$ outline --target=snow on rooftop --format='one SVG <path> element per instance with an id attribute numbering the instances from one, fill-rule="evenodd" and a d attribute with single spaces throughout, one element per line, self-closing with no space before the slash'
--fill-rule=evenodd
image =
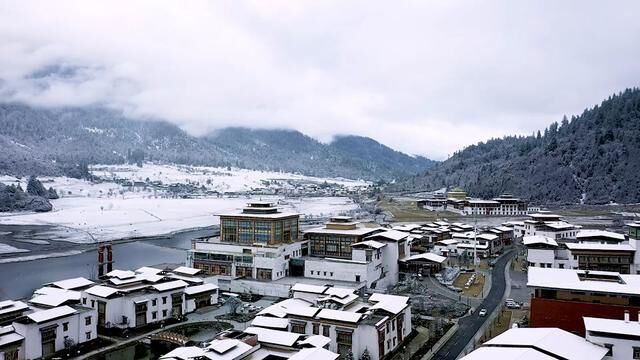
<path id="1" fill-rule="evenodd" d="M 27 315 L 28 318 L 37 323 L 40 323 L 56 319 L 62 317 L 68 316 L 75 313 L 76 310 L 68 306 L 62 306 L 46 310 L 38 311 Z"/>
<path id="2" fill-rule="evenodd" d="M 195 286 L 190 286 L 185 289 L 185 294 L 190 295 L 198 294 L 200 293 L 214 291 L 218 289 L 218 288 L 219 287 L 214 284 L 206 283 L 208 284 L 204 284 Z M 181 281 L 183 280 L 178 280 Z"/>
<path id="3" fill-rule="evenodd" d="M 11 328 L 11 332 L 1 333 L 0 334 L 0 347 L 14 343 L 20 342 L 24 340 L 23 336 L 14 332 L 12 325 Z"/>
<path id="4" fill-rule="evenodd" d="M 369 299 L 370 302 L 375 303 L 370 309 L 380 309 L 384 310 L 393 314 L 397 314 L 406 308 L 408 304 L 409 298 L 404 296 L 392 295 L 377 293 L 371 295 Z"/>
<path id="5" fill-rule="evenodd" d="M 267 307 L 258 313 L 258 315 L 270 315 L 282 318 L 287 316 L 288 314 L 304 316 L 308 317 L 312 317 L 320 310 L 317 308 L 312 306 L 312 304 L 306 301 L 300 299 L 294 298 L 289 298 L 291 299 L 286 299 L 280 302 Z"/>
<path id="6" fill-rule="evenodd" d="M 169 274 L 168 277 L 173 279 L 187 281 L 185 282 L 192 283 L 204 283 L 204 281 L 202 278 L 185 276 L 174 274 Z"/>
<path id="7" fill-rule="evenodd" d="M 607 231 L 590 229 L 579 230 L 576 236 L 577 239 L 592 237 L 603 237 L 623 241 L 626 239 L 624 234 Z"/>
<path id="8" fill-rule="evenodd" d="M 183 287 L 187 287 L 189 284 L 182 280 L 177 280 L 173 281 L 152 285 L 152 289 L 153 288 L 158 291 L 167 291 L 177 289 Z"/>
<path id="9" fill-rule="evenodd" d="M 626 335 L 640 337 L 640 323 L 633 321 L 626 321 L 619 319 L 612 319 L 588 317 L 583 317 L 585 328 L 587 332 L 591 331 L 619 335 Z"/>
<path id="10" fill-rule="evenodd" d="M 592 271 L 588 272 L 591 276 L 608 277 L 611 279 L 617 279 L 620 281 L 615 281 L 599 280 L 591 278 L 584 280 L 580 279 L 578 274 L 585 275 L 587 272 L 581 270 L 529 267 L 528 272 L 528 281 L 527 286 L 531 287 L 598 292 L 603 293 L 635 295 L 640 295 L 640 275 L 631 275 L 621 274 L 614 272 Z"/>
<path id="11" fill-rule="evenodd" d="M 523 244 L 526 246 L 537 244 L 543 244 L 557 247 L 558 243 L 553 239 L 549 237 L 538 235 L 534 236 L 524 236 L 523 239 Z"/>
<path id="12" fill-rule="evenodd" d="M 290 357 L 289 360 L 334 360 L 338 358 L 339 354 L 332 352 L 321 347 L 315 347 L 313 348 L 308 348 L 302 349 L 297 353 Z"/>
<path id="13" fill-rule="evenodd" d="M 201 272 L 203 270 L 184 266 L 181 266 L 173 270 L 174 273 L 178 273 L 192 276 L 197 274 Z"/>
<path id="14" fill-rule="evenodd" d="M 634 247 L 628 244 L 611 244 L 589 243 L 566 243 L 567 248 L 571 250 L 589 250 L 612 251 L 635 251 Z"/>
<path id="15" fill-rule="evenodd" d="M 300 345 L 311 345 L 315 347 L 323 347 L 330 343 L 331 339 L 322 335 L 311 335 L 304 340 L 299 342 Z"/>
<path id="16" fill-rule="evenodd" d="M 51 284 L 62 289 L 69 290 L 78 289 L 76 288 L 86 287 L 94 284 L 94 282 L 82 277 L 73 278 L 54 282 Z"/>
<path id="17" fill-rule="evenodd" d="M 379 231 L 384 228 L 376 227 L 366 227 L 361 225 L 353 229 L 338 229 L 322 227 L 319 227 L 306 230 L 302 230 L 304 234 L 336 234 L 353 235 L 360 236 L 369 234 L 375 232 Z"/>
<path id="18" fill-rule="evenodd" d="M 569 229 L 578 228 L 578 226 L 566 222 L 560 221 L 557 221 L 553 222 L 545 222 L 545 225 L 553 229 L 558 230 Z"/>
<path id="19" fill-rule="evenodd" d="M 49 287 L 44 287 L 39 289 L 34 292 L 34 297 L 28 301 L 33 304 L 43 305 L 53 307 L 59 306 L 68 301 L 80 301 L 81 293 L 77 291 L 69 290 L 65 290 L 57 288 Z"/>
<path id="20" fill-rule="evenodd" d="M 361 242 L 355 243 L 351 245 L 352 247 L 357 246 L 362 246 L 369 247 L 375 249 L 379 249 L 385 246 L 386 246 L 386 244 L 373 240 L 367 240 Z"/>
<path id="21" fill-rule="evenodd" d="M 419 254 L 413 255 L 401 260 L 401 261 L 406 262 L 410 261 L 423 260 L 429 261 L 437 263 L 442 263 L 448 258 L 432 253 L 423 253 Z"/>
<path id="22" fill-rule="evenodd" d="M 323 309 L 315 316 L 318 318 L 323 319 L 340 321 L 344 322 L 357 323 L 361 318 L 363 314 L 359 313 L 338 310 L 328 309 Z"/>
<path id="23" fill-rule="evenodd" d="M 498 239 L 498 236 L 494 234 L 490 234 L 484 233 L 476 236 L 476 238 L 484 240 L 492 241 Z"/>
<path id="24" fill-rule="evenodd" d="M 493 228 L 503 232 L 512 232 L 514 229 L 510 227 L 504 226 L 498 226 Z"/>
<path id="25" fill-rule="evenodd" d="M 245 333 L 257 335 L 258 337 L 258 341 L 277 345 L 288 346 L 293 346 L 303 334 L 298 334 L 289 332 L 269 329 L 259 327 L 251 326 L 244 330 Z"/>
<path id="26" fill-rule="evenodd" d="M 21 301 L 6 300 L 0 302 L 0 315 L 12 312 L 14 312 L 26 310 L 29 308 L 28 305 Z"/>
<path id="27" fill-rule="evenodd" d="M 202 348 L 194 346 L 189 346 L 187 347 L 179 347 L 160 357 L 160 360 L 177 359 L 184 360 L 198 358 L 204 356 L 205 350 Z"/>
<path id="28" fill-rule="evenodd" d="M 100 285 L 96 285 L 84 291 L 88 294 L 104 298 L 106 298 L 118 292 L 118 289 L 113 288 L 111 287 Z"/>
<path id="29" fill-rule="evenodd" d="M 381 232 L 369 236 L 365 239 L 369 239 L 382 238 L 395 241 L 399 241 L 406 238 L 408 235 L 407 233 L 395 230 L 388 230 Z"/>
<path id="30" fill-rule="evenodd" d="M 156 275 L 162 272 L 164 270 L 151 267 L 144 266 L 134 271 L 139 274 L 151 274 Z"/>
<path id="31" fill-rule="evenodd" d="M 256 326 L 261 327 L 279 329 L 287 329 L 289 324 L 289 320 L 287 319 L 278 318 L 262 316 L 256 316 L 251 323 L 252 326 Z"/>
<path id="32" fill-rule="evenodd" d="M 557 360 L 557 358 L 545 354 L 533 348 L 522 347 L 490 347 L 487 346 L 478 348 L 459 360 L 499 360 L 503 359 L 516 360 Z"/>
<path id="33" fill-rule="evenodd" d="M 106 276 L 110 277 L 114 277 L 122 280 L 125 279 L 132 278 L 136 276 L 135 272 L 129 270 L 123 271 L 125 270 L 114 270 L 112 271 L 107 273 Z"/>
<path id="34" fill-rule="evenodd" d="M 325 292 L 325 294 L 330 295 L 341 298 L 345 298 L 354 295 L 355 289 L 348 288 L 336 287 L 330 286 Z"/>
<path id="35" fill-rule="evenodd" d="M 437 242 L 440 243 L 444 245 L 451 245 L 458 244 L 458 241 L 453 239 L 445 239 Z"/>
<path id="36" fill-rule="evenodd" d="M 298 292 L 302 292 L 318 294 L 322 294 L 326 291 L 328 287 L 325 285 L 315 285 L 300 283 L 296 283 L 293 287 L 292 285 L 291 291 Z"/>
<path id="37" fill-rule="evenodd" d="M 486 342 L 484 346 L 510 346 L 533 347 L 562 358 L 569 359 L 594 360 L 601 360 L 608 351 L 606 348 L 593 344 L 578 336 L 557 328 L 515 328 L 509 330 Z"/>

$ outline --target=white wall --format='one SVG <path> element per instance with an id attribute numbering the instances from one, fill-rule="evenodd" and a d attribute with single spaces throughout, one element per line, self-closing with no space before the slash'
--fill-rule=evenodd
<path id="1" fill-rule="evenodd" d="M 546 265 L 542 266 L 541 263 L 547 264 L 551 264 L 551 267 L 555 267 L 555 249 L 527 249 L 527 260 L 530 266 L 540 267 L 547 267 Z"/>
<path id="2" fill-rule="evenodd" d="M 623 339 L 593 336 L 588 333 L 586 335 L 586 340 L 599 345 L 609 344 L 613 345 L 612 352 L 612 356 L 605 356 L 604 359 L 609 360 L 628 360 L 633 359 L 633 347 L 640 347 L 640 341 L 629 340 Z"/>
<path id="3" fill-rule="evenodd" d="M 185 290 L 181 288 L 165 292 L 156 292 L 144 293 L 107 299 L 98 297 L 82 291 L 82 297 L 87 298 L 87 302 L 82 306 L 92 307 L 91 300 L 95 300 L 94 307 L 97 311 L 98 305 L 98 301 L 102 301 L 106 303 L 105 322 L 110 323 L 110 327 L 126 328 L 136 326 L 136 322 L 135 305 L 137 301 L 147 300 L 147 317 L 146 322 L 149 323 L 157 322 L 171 318 L 172 300 L 171 294 L 183 292 Z M 128 324 L 121 324 L 123 316 L 127 316 Z M 184 294 L 183 296 L 182 314 L 186 313 L 185 312 Z M 167 303 L 163 304 L 162 297 L 167 297 Z M 153 319 L 152 312 L 157 312 L 156 319 Z M 155 306 L 152 305 L 153 298 L 157 300 Z M 166 310 L 166 316 L 163 316 L 163 310 Z"/>
<path id="4" fill-rule="evenodd" d="M 55 351 L 59 351 L 65 348 L 64 343 L 66 338 L 72 339 L 75 345 L 96 339 L 97 335 L 97 312 L 94 310 L 88 310 L 43 323 L 30 323 L 24 324 L 16 322 L 13 323 L 16 332 L 24 337 L 23 349 L 22 356 L 27 359 L 35 359 L 42 356 L 42 342 L 40 329 L 48 327 L 53 325 L 57 325 L 56 332 Z M 68 330 L 63 332 L 63 323 L 68 322 Z M 85 317 L 90 317 L 91 321 L 89 325 L 85 324 Z M 91 337 L 87 340 L 86 333 L 91 331 Z"/>

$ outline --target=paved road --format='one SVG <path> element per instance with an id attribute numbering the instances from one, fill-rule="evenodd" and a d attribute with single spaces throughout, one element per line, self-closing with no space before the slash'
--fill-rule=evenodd
<path id="1" fill-rule="evenodd" d="M 444 345 L 433 357 L 433 359 L 444 360 L 455 360 L 469 342 L 487 319 L 487 317 L 478 317 L 479 309 L 486 308 L 489 315 L 501 302 L 506 289 L 505 278 L 505 268 L 509 260 L 515 256 L 515 252 L 511 250 L 500 258 L 497 262 L 492 272 L 492 286 L 488 295 L 473 314 L 460 319 L 458 323 L 459 329 Z"/>

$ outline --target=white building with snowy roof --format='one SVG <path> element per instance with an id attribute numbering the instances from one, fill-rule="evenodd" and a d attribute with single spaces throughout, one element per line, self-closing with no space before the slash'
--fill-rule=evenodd
<path id="1" fill-rule="evenodd" d="M 462 358 L 464 360 L 486 360 L 503 359 L 526 360 L 550 360 L 554 359 L 579 360 L 603 360 L 608 351 L 605 347 L 594 344 L 581 337 L 557 328 L 513 328 L 486 342 L 480 347 Z"/>
<path id="2" fill-rule="evenodd" d="M 218 303 L 218 285 L 203 283 L 202 278 L 194 277 L 201 271 L 197 269 L 181 267 L 178 272 L 148 267 L 144 267 L 133 271 L 114 270 L 106 274 L 102 282 L 81 291 L 80 303 L 83 305 L 97 310 L 98 327 L 102 330 L 135 328 L 180 317 L 199 308 Z"/>
<path id="3" fill-rule="evenodd" d="M 630 321 L 630 317 L 627 311 L 622 319 L 615 319 L 588 317 L 583 317 L 586 333 L 585 338 L 592 343 L 600 345 L 608 349 L 605 359 L 617 360 L 636 359 L 640 359 L 640 322 L 636 321 Z"/>
<path id="4" fill-rule="evenodd" d="M 319 286 L 299 283 L 291 288 L 292 298 L 280 302 L 266 308 L 259 313 L 260 317 L 286 319 L 289 323 L 289 332 L 311 336 L 323 336 L 330 339 L 329 350 L 345 355 L 351 352 L 355 358 L 360 358 L 366 349 L 373 359 L 379 359 L 397 349 L 404 341 L 411 331 L 411 311 L 408 297 L 375 293 L 365 300 L 356 295 L 354 290 L 329 286 Z"/>

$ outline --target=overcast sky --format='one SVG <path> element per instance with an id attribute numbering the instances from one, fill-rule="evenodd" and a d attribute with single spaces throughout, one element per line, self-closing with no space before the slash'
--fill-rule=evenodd
<path id="1" fill-rule="evenodd" d="M 566 115 L 579 113 L 617 91 L 640 85 L 640 1 L 414 1 L 188 1 L 0 1 L 0 101 L 21 101 L 42 106 L 79 106 L 97 104 L 120 109 L 133 116 L 164 118 L 197 135 L 225 126 L 296 129 L 326 142 L 335 134 L 356 134 L 368 136 L 402 151 L 442 159 L 468 144 L 508 134 L 529 134 Z"/>

